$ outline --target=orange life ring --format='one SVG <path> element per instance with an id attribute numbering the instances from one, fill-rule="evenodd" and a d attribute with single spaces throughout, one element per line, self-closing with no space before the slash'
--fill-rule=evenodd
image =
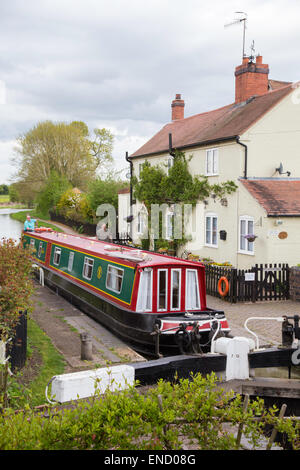
<path id="1" fill-rule="evenodd" d="M 221 296 L 224 297 L 228 294 L 229 288 L 229 283 L 227 278 L 225 277 L 221 277 L 218 282 L 218 291 Z M 223 281 L 225 283 L 225 287 L 223 291 L 222 289 L 222 285 Z"/>

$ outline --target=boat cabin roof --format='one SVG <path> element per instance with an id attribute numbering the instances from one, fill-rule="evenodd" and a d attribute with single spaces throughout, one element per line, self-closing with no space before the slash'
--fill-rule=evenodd
<path id="1" fill-rule="evenodd" d="M 204 267 L 201 263 L 197 262 L 178 258 L 153 252 L 150 252 L 135 248 L 101 241 L 91 237 L 86 237 L 78 236 L 57 232 L 34 232 L 25 232 L 26 235 L 36 237 L 53 243 L 57 245 L 62 245 L 77 251 L 83 251 L 95 256 L 103 256 L 116 259 L 116 261 L 122 259 L 122 263 L 126 262 L 130 266 L 140 265 L 142 267 L 173 265 L 185 267 L 191 266 Z"/>

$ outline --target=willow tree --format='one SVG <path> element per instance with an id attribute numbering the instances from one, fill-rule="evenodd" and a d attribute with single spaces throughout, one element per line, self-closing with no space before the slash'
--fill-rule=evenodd
<path id="1" fill-rule="evenodd" d="M 176 250 L 180 244 L 186 243 L 184 226 L 185 222 L 184 218 L 179 215 L 183 213 L 183 206 L 186 205 L 193 207 L 198 203 L 212 196 L 216 199 L 220 199 L 236 191 L 237 187 L 233 181 L 227 181 L 217 184 L 210 184 L 208 178 L 202 175 L 192 175 L 189 170 L 188 160 L 183 152 L 176 150 L 172 165 L 167 172 L 161 164 L 155 165 L 151 165 L 147 160 L 143 165 L 138 180 L 135 176 L 133 179 L 134 195 L 136 199 L 143 203 L 147 210 L 148 216 L 148 238 L 153 237 L 157 239 L 156 246 L 158 248 L 161 240 L 165 244 L 162 231 L 162 219 L 160 219 L 158 228 L 151 226 L 151 212 L 159 206 L 175 206 L 175 219 L 174 223 L 182 225 L 177 232 L 183 234 L 179 239 L 179 237 L 173 238 L 173 245 Z M 158 234 L 154 235 L 155 229 Z"/>
<path id="2" fill-rule="evenodd" d="M 107 129 L 94 129 L 94 135 L 90 138 L 88 127 L 82 121 L 75 121 L 71 123 L 45 121 L 39 123 L 17 139 L 17 145 L 13 162 L 17 168 L 16 179 L 34 192 L 38 192 L 48 179 L 53 171 L 59 175 L 67 178 L 71 185 L 85 189 L 89 181 L 94 178 L 101 167 L 112 161 L 112 150 L 113 136 Z"/>

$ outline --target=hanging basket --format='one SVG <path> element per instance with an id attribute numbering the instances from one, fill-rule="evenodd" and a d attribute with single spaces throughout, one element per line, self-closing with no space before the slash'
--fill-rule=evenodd
<path id="1" fill-rule="evenodd" d="M 244 238 L 248 240 L 250 242 L 254 242 L 257 237 L 256 235 L 252 234 L 247 234 L 249 235 L 244 235 Z"/>

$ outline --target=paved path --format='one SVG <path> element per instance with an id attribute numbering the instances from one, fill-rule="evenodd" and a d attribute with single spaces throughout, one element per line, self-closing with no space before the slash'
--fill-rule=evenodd
<path id="1" fill-rule="evenodd" d="M 105 328 L 94 321 L 66 300 L 47 287 L 42 287 L 36 282 L 36 290 L 33 298 L 34 306 L 32 317 L 40 327 L 50 338 L 52 342 L 57 349 L 64 357 L 67 363 L 67 372 L 75 370 L 90 368 L 97 366 L 106 366 L 110 364 L 118 364 L 122 363 L 144 361 L 145 359 L 112 334 Z M 92 340 L 93 361 L 81 361 L 81 346 L 80 333 L 90 333 Z"/>
<path id="2" fill-rule="evenodd" d="M 281 343 L 281 322 L 272 319 L 287 315 L 291 316 L 296 314 L 300 314 L 300 302 L 294 302 L 290 300 L 274 301 L 264 301 L 252 303 L 240 303 L 232 304 L 222 299 L 210 296 L 207 296 L 207 307 L 223 310 L 225 313 L 233 336 L 244 336 L 254 338 L 254 336 L 248 333 L 244 326 L 245 321 L 250 317 L 260 317 L 260 320 L 252 320 L 248 322 L 248 328 L 258 335 L 260 346 L 267 344 L 276 346 Z"/>

